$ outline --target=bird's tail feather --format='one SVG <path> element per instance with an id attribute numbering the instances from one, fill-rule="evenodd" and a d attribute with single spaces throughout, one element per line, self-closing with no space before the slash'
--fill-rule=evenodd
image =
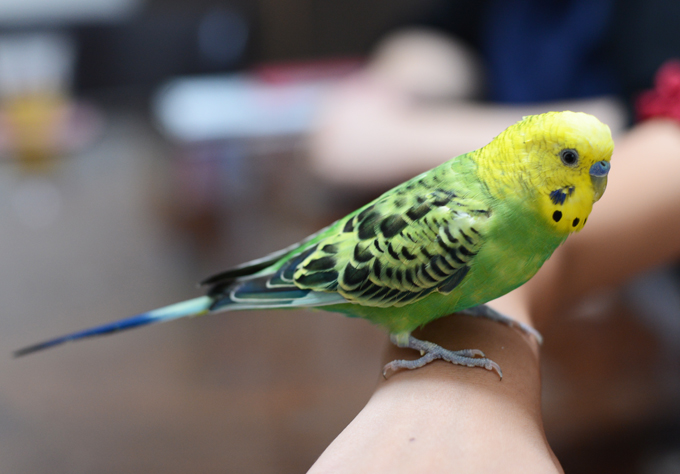
<path id="1" fill-rule="evenodd" d="M 207 296 L 203 296 L 154 310 L 124 319 L 92 328 L 80 331 L 45 341 L 25 347 L 14 352 L 15 357 L 19 357 L 69 342 L 91 337 L 106 335 L 155 323 L 207 313 L 213 300 Z"/>

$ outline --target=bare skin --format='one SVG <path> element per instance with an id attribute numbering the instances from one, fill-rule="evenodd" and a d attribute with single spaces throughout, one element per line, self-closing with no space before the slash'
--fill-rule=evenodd
<path id="1" fill-rule="evenodd" d="M 504 376 L 501 383 L 496 373 L 482 369 L 457 366 L 437 360 L 420 369 L 400 371 L 379 382 L 376 391 L 366 406 L 329 447 L 311 469 L 312 473 L 335 472 L 395 473 L 430 472 L 548 473 L 562 471 L 545 438 L 540 412 L 540 379 L 537 342 L 514 329 L 484 319 L 455 315 L 435 321 L 415 335 L 451 349 L 480 348 L 503 368 Z M 515 292 L 496 301 L 492 306 L 499 311 L 509 311 L 521 321 L 529 323 L 522 292 Z M 412 359 L 417 357 L 417 353 L 390 345 L 385 355 L 385 362 L 398 358 Z"/>

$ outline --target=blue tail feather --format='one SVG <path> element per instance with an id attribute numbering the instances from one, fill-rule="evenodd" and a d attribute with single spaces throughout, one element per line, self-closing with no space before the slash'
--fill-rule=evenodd
<path id="1" fill-rule="evenodd" d="M 74 341 L 86 338 L 106 335 L 155 323 L 201 314 L 207 311 L 212 301 L 210 297 L 204 296 L 147 312 L 121 320 L 109 323 L 45 341 L 29 346 L 25 347 L 14 352 L 15 358 L 60 345 L 67 342 Z"/>

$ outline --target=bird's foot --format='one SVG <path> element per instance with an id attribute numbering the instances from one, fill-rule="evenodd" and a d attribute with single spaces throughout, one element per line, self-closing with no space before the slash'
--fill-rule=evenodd
<path id="1" fill-rule="evenodd" d="M 461 365 L 471 367 L 482 367 L 488 370 L 495 370 L 502 380 L 502 372 L 500 366 L 492 360 L 488 359 L 482 351 L 475 349 L 452 351 L 445 349 L 438 345 L 430 342 L 417 339 L 412 336 L 408 335 L 408 338 L 391 335 L 390 338 L 393 343 L 399 347 L 415 349 L 421 352 L 422 357 L 415 360 L 394 360 L 384 366 L 383 375 L 386 379 L 388 372 L 392 372 L 402 369 L 414 369 L 422 367 L 431 362 L 438 359 L 442 359 L 457 365 Z"/>
<path id="2" fill-rule="evenodd" d="M 458 313 L 478 317 L 483 317 L 493 321 L 502 323 L 508 326 L 516 328 L 525 334 L 533 336 L 537 341 L 540 346 L 543 342 L 543 337 L 537 330 L 527 324 L 517 321 L 494 310 L 486 305 L 479 305 L 458 312 Z"/>

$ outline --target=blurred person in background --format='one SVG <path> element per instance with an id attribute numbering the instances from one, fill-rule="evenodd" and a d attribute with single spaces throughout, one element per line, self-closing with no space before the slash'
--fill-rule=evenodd
<path id="1" fill-rule="evenodd" d="M 680 78 L 680 66 L 668 65 L 654 86 L 655 73 L 666 61 L 680 57 L 680 39 L 675 26 L 680 18 L 680 4 L 661 0 L 479 1 L 441 1 L 421 17 L 384 37 L 365 68 L 339 85 L 326 102 L 311 142 L 312 165 L 320 176 L 339 185 L 382 190 L 457 155 L 478 148 L 524 115 L 567 109 L 592 113 L 610 126 L 616 140 L 612 172 L 605 198 L 595 206 L 585 231 L 567 240 L 533 280 L 497 304 L 499 308 L 525 321 L 533 321 L 546 337 L 544 356 L 560 376 L 547 375 L 547 385 L 564 392 L 544 402 L 548 428 L 557 440 L 574 445 L 626 426 L 663 418 L 677 420 L 678 412 L 667 411 L 680 394 L 680 307 L 676 303 L 679 285 L 672 269 L 630 286 L 629 280 L 654 268 L 675 263 L 680 253 L 680 140 Z M 410 462 L 435 469 L 503 466 L 523 472 L 528 463 L 541 473 L 560 468 L 545 440 L 540 413 L 540 383 L 536 348 L 517 349 L 512 333 L 478 322 L 449 319 L 425 330 L 445 346 L 477 347 L 497 337 L 508 349 L 506 366 L 522 368 L 515 383 L 504 380 L 497 388 L 479 381 L 487 373 L 443 366 L 401 374 L 381 384 L 366 408 L 322 456 L 317 468 L 341 467 L 349 451 L 357 460 L 353 468 L 361 471 L 367 465 L 406 469 Z M 598 321 L 607 314 L 609 323 L 595 325 L 571 320 L 576 331 L 561 322 L 573 315 L 588 315 Z M 638 103 L 638 116 L 647 119 L 629 127 L 640 91 L 657 87 Z M 410 355 L 392 350 L 386 360 Z M 640 469 L 620 457 L 623 469 Z M 506 429 L 513 433 L 513 442 L 502 435 Z M 667 292 L 638 291 L 646 287 Z M 509 413 L 530 415 L 513 418 Z"/>

